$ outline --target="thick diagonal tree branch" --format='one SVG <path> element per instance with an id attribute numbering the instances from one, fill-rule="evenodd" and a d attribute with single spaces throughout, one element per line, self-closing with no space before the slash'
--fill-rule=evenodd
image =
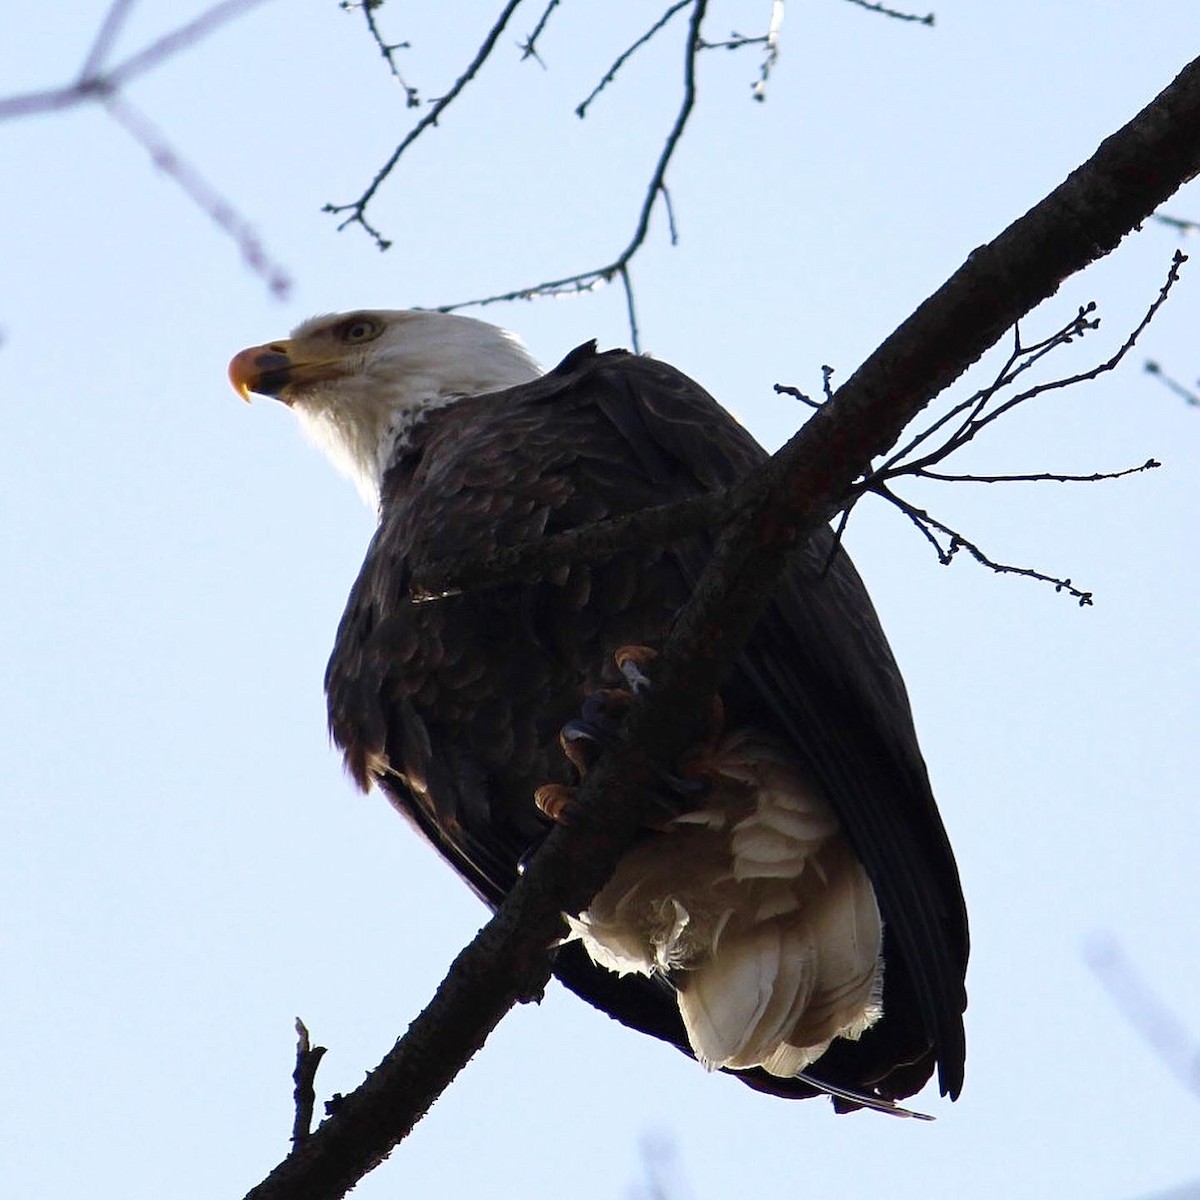
<path id="1" fill-rule="evenodd" d="M 631 715 L 621 746 L 601 756 L 579 798 L 584 814 L 578 825 L 554 830 L 498 913 L 456 960 L 434 999 L 360 1088 L 342 1100 L 334 1114 L 247 1196 L 247 1200 L 320 1200 L 342 1196 L 405 1136 L 514 1003 L 537 997 L 550 974 L 550 945 L 563 931 L 561 912 L 582 910 L 605 880 L 640 825 L 647 781 L 657 759 L 669 761 L 681 750 L 700 707 L 724 677 L 785 569 L 787 553 L 836 511 L 859 477 L 894 443 L 905 424 L 984 352 L 1015 320 L 1055 291 L 1063 280 L 1105 254 L 1200 168 L 1200 65 L 1197 59 L 1170 87 L 1042 202 L 992 242 L 982 247 L 878 349 L 763 471 L 760 496 L 729 523 L 693 600 L 682 615 L 656 667 L 654 691 Z"/>

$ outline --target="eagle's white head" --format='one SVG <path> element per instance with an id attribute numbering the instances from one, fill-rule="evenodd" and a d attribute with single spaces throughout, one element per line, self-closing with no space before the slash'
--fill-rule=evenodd
<path id="1" fill-rule="evenodd" d="M 248 401 L 251 392 L 273 396 L 294 409 L 306 433 L 356 485 L 368 504 L 377 505 L 382 474 L 423 413 L 462 397 L 500 390 L 535 379 L 543 371 L 516 336 L 491 324 L 463 316 L 423 311 L 366 310 L 312 318 L 298 326 L 288 339 L 247 348 L 233 357 L 228 372 L 235 389 Z"/>

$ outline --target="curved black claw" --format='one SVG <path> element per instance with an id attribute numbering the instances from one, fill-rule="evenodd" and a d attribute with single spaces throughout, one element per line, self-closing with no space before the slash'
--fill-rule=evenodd
<path id="1" fill-rule="evenodd" d="M 582 811 L 576 800 L 577 789 L 566 785 L 551 783 L 538 787 L 534 793 L 534 801 L 539 810 L 557 824 L 570 825 L 577 821 Z"/>
<path id="2" fill-rule="evenodd" d="M 630 645 L 618 648 L 614 655 L 614 661 L 627 683 L 631 693 L 635 696 L 641 696 L 652 688 L 652 681 L 642 668 L 657 658 L 657 652 L 648 646 Z"/>
<path id="3" fill-rule="evenodd" d="M 570 720 L 561 727 L 559 738 L 564 753 L 581 777 L 591 768 L 601 751 L 616 744 L 631 700 L 629 693 L 616 689 L 603 689 L 586 696 L 582 704 L 580 716 Z"/>

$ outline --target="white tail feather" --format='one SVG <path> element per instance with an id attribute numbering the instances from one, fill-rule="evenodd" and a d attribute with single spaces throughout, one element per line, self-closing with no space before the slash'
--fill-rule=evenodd
<path id="1" fill-rule="evenodd" d="M 692 1050 L 706 1067 L 763 1068 L 778 1076 L 797 1077 L 838 1037 L 856 1038 L 881 1016 L 881 924 L 873 889 L 830 809 L 779 745 L 739 730 L 714 751 L 705 765 L 714 782 L 701 810 L 676 821 L 671 832 L 651 836 L 622 859 L 612 879 L 580 917 L 570 919 L 571 930 L 598 964 L 620 972 L 671 972 Z"/>

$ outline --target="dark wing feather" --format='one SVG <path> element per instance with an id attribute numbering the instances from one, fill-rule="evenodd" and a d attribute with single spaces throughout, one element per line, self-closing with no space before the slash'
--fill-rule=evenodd
<path id="1" fill-rule="evenodd" d="M 929 786 L 903 682 L 866 589 L 846 553 L 832 547 L 832 535 L 824 529 L 804 548 L 742 655 L 730 687 L 742 716 L 782 731 L 825 788 L 874 883 L 885 918 L 889 969 L 891 990 L 907 993 L 916 1003 L 884 1005 L 893 1019 L 879 1024 L 858 1043 L 836 1043 L 843 1055 L 869 1057 L 877 1043 L 903 1041 L 906 1055 L 928 1058 L 931 1048 L 939 1060 L 942 1091 L 954 1097 L 960 1092 L 965 1048 L 962 1021 L 966 1000 L 963 982 L 968 951 L 967 921 L 955 861 Z M 705 489 L 728 486 L 767 455 L 700 387 L 673 369 L 641 358 L 626 365 L 621 382 L 607 389 L 601 405 L 644 460 L 646 439 L 678 462 L 687 463 Z M 824 1058 L 810 1073 L 819 1078 L 828 1064 Z M 689 576 L 701 565 L 689 561 Z"/>
<path id="2" fill-rule="evenodd" d="M 327 676 L 331 728 L 361 784 L 381 757 L 391 765 L 381 783 L 395 804 L 490 904 L 496 904 L 514 881 L 516 864 L 546 829 L 529 799 L 535 785 L 566 775 L 555 737 L 586 689 L 600 682 L 615 645 L 660 639 L 704 565 L 712 538 L 696 537 L 666 549 L 629 552 L 595 564 L 577 563 L 550 582 L 513 585 L 415 607 L 407 597 L 406 558 L 416 545 L 431 555 L 488 555 L 492 549 L 731 484 L 766 457 L 751 437 L 697 385 L 669 366 L 619 352 L 597 355 L 585 345 L 540 381 L 491 396 L 467 399 L 429 416 L 385 480 L 381 523 L 347 607 Z M 953 858 L 931 795 L 900 676 L 865 590 L 848 559 L 824 531 L 803 551 L 722 692 L 734 720 L 774 730 L 789 740 L 832 801 L 876 888 L 885 922 L 885 1017 L 858 1042 L 837 1041 L 811 1073 L 838 1086 L 901 1097 L 918 1090 L 939 1060 L 943 1090 L 957 1095 L 962 1073 L 966 920 Z M 664 981 L 612 975 L 594 966 L 577 945 L 560 952 L 555 971 L 569 987 L 631 1026 L 687 1048 L 681 1020 Z M 783 1095 L 811 1095 L 811 1084 L 741 1071 L 750 1085 Z"/>

